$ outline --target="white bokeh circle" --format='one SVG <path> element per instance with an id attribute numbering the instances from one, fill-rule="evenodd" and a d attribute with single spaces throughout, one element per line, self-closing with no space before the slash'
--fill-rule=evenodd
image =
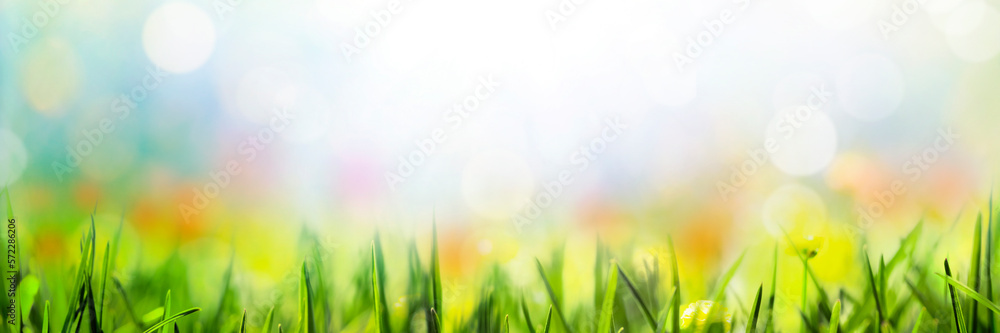
<path id="1" fill-rule="evenodd" d="M 1000 12 L 988 4 L 981 2 L 971 2 L 956 9 L 951 15 L 956 18 L 948 21 L 971 22 L 967 24 L 961 25 L 957 28 L 947 31 L 947 41 L 953 53 L 959 58 L 968 62 L 978 63 L 990 60 L 1000 53 Z"/>
<path id="2" fill-rule="evenodd" d="M 206 62 L 212 54 L 216 38 L 216 33 L 211 18 L 197 6 L 184 2 L 170 2 L 160 6 L 147 18 L 143 30 L 143 47 L 150 60 L 156 65 L 168 71 L 176 73 L 183 73 L 192 71 L 198 68 Z"/>

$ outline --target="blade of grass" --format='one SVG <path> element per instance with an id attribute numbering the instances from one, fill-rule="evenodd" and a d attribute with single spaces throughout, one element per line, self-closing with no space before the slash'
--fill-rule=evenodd
<path id="1" fill-rule="evenodd" d="M 331 314 L 331 307 L 329 301 L 329 296 L 332 293 L 328 290 L 327 281 L 324 275 L 326 268 L 324 260 L 324 249 L 319 240 L 314 233 L 310 233 L 308 237 L 312 254 L 310 258 L 313 264 L 311 289 L 315 316 L 313 316 L 314 326 L 321 330 L 329 327 L 329 322 Z"/>
<path id="2" fill-rule="evenodd" d="M 96 332 L 101 333 L 101 330 L 99 326 L 94 298 L 93 287 L 91 281 L 90 276 L 88 276 L 86 285 L 87 289 L 87 295 L 85 303 L 87 307 L 88 317 L 88 321 L 90 332 Z M 78 330 L 80 328 L 78 325 Z"/>
<path id="3" fill-rule="evenodd" d="M 155 332 L 161 328 L 170 324 L 186 316 L 201 310 L 200 308 L 192 308 L 187 310 L 183 311 L 164 320 L 152 326 L 144 331 L 144 333 L 150 333 Z"/>
<path id="4" fill-rule="evenodd" d="M 837 333 L 840 319 L 841 303 L 839 300 L 834 304 L 831 316 L 830 324 L 828 332 L 831 333 Z"/>
<path id="5" fill-rule="evenodd" d="M 80 320 L 83 320 L 82 311 L 87 310 L 89 315 L 89 324 L 92 332 L 98 332 L 101 330 L 97 325 L 97 316 L 96 307 L 94 303 L 94 295 L 92 283 L 93 277 L 94 264 L 96 257 L 96 230 L 94 218 L 94 214 L 91 215 L 91 239 L 89 240 L 90 246 L 90 253 L 88 256 L 87 268 L 88 268 L 84 278 L 85 278 L 86 297 L 83 304 L 81 304 L 81 313 Z M 94 210 L 96 214 L 96 203 Z M 78 325 L 77 330 L 81 327 Z"/>
<path id="6" fill-rule="evenodd" d="M 919 332 L 920 324 L 921 326 L 923 316 L 926 311 L 923 309 L 920 310 L 914 324 L 913 328 L 910 333 L 917 333 Z"/>
<path id="7" fill-rule="evenodd" d="M 671 326 L 672 328 L 671 332 L 680 332 L 680 302 L 681 304 L 680 286 L 677 256 L 674 247 L 672 236 L 668 236 L 668 248 L 671 259 L 671 264 L 672 278 L 674 290 L 671 307 L 672 313 Z"/>
<path id="8" fill-rule="evenodd" d="M 803 332 L 807 331 L 813 333 L 819 333 L 819 324 L 813 321 L 806 315 L 805 310 L 797 307 L 796 306 L 795 310 L 799 316 L 803 323 L 800 329 Z"/>
<path id="9" fill-rule="evenodd" d="M 649 309 L 641 297 L 639 292 L 634 285 L 626 272 L 619 266 L 618 269 L 618 273 L 624 281 L 627 288 L 633 296 L 638 304 L 640 309 L 648 324 L 653 330 L 656 330 L 656 321 Z"/>
<path id="10" fill-rule="evenodd" d="M 936 299 L 932 299 L 931 296 L 916 287 L 913 282 L 912 282 L 907 278 L 904 280 L 910 291 L 924 308 L 930 313 L 932 317 L 940 317 L 944 316 L 946 311 Z"/>
<path id="11" fill-rule="evenodd" d="M 407 291 L 407 295 L 420 295 L 424 297 L 422 300 L 420 297 L 406 297 L 406 310 L 407 314 L 402 327 L 412 327 L 414 316 L 425 304 L 432 304 L 429 300 L 430 282 L 428 282 L 427 276 L 424 272 L 421 263 L 415 239 L 411 238 L 408 245 L 408 251 L 407 260 L 408 268 L 407 272 L 408 276 Z M 428 314 L 426 319 L 429 319 L 429 312 Z"/>
<path id="12" fill-rule="evenodd" d="M 245 308 L 244 310 L 240 321 L 239 328 L 239 333 L 246 333 L 246 316 L 247 312 Z"/>
<path id="13" fill-rule="evenodd" d="M 119 293 L 127 311 L 130 319 L 137 327 L 142 325 L 141 321 L 139 320 L 134 311 L 131 303 L 126 292 L 123 287 L 121 283 L 117 277 L 112 277 L 112 281 L 116 289 Z"/>
<path id="14" fill-rule="evenodd" d="M 560 303 L 553 289 L 551 284 L 548 279 L 544 269 L 541 263 L 538 258 L 535 258 L 536 268 L 543 282 L 551 302 L 556 312 L 560 318 L 562 324 L 564 328 L 567 332 L 572 332 L 566 318 L 559 305 Z M 613 271 L 608 273 L 609 274 L 613 274 Z"/>
<path id="15" fill-rule="evenodd" d="M 808 278 L 809 276 L 808 271 L 804 265 L 802 270 L 801 293 L 801 303 L 800 308 L 801 316 L 804 321 L 804 328 L 815 329 L 811 323 L 809 316 L 805 311 L 809 310 L 808 309 L 808 290 L 809 282 Z M 801 332 L 805 330 L 800 330 Z"/>
<path id="16" fill-rule="evenodd" d="M 49 321 L 50 303 L 49 301 L 45 301 L 45 305 L 43 315 L 41 332 L 44 333 L 49 333 Z"/>
<path id="17" fill-rule="evenodd" d="M 886 317 L 883 317 L 883 323 L 889 321 L 888 313 L 891 313 L 889 309 L 887 293 L 887 288 L 888 272 L 886 269 L 885 264 L 884 257 L 880 256 L 879 267 L 879 280 L 878 278 L 879 287 L 878 291 L 879 291 L 880 300 L 882 301 L 881 308 L 882 313 L 886 315 Z"/>
<path id="18" fill-rule="evenodd" d="M 865 261 L 865 266 L 867 273 L 869 283 L 869 287 L 871 290 L 876 304 L 877 318 L 876 327 L 880 327 L 885 320 L 885 315 L 883 311 L 881 296 L 879 290 L 879 288 L 875 281 L 873 269 L 872 269 L 870 260 L 867 254 L 864 255 Z"/>
<path id="19" fill-rule="evenodd" d="M 105 303 L 111 303 L 106 301 L 107 295 L 105 286 L 105 282 L 110 279 L 114 272 L 116 267 L 117 254 L 119 249 L 121 236 L 124 223 L 125 212 L 123 211 L 120 217 L 119 225 L 112 240 L 110 247 L 111 254 L 108 257 L 108 262 L 102 282 L 101 291 L 102 298 L 101 305 L 102 312 L 100 318 L 102 325 L 104 324 L 103 318 Z"/>
<path id="20" fill-rule="evenodd" d="M 722 308 L 721 303 L 725 294 L 725 291 L 728 285 L 734 276 L 746 254 L 745 250 L 730 267 L 722 277 L 717 286 L 713 301 L 706 318 L 714 318 L 716 312 L 721 308 Z M 710 325 L 706 325 L 701 328 L 706 328 Z"/>
<path id="21" fill-rule="evenodd" d="M 299 314 L 298 325 L 300 333 L 315 333 L 315 326 L 313 318 L 313 304 L 309 272 L 305 261 L 302 263 L 299 284 L 299 308 L 298 306 Z"/>
<path id="22" fill-rule="evenodd" d="M 564 287 L 563 280 L 565 261 L 565 241 L 563 240 L 551 250 L 548 274 L 546 275 L 549 283 L 550 284 L 558 302 L 553 305 L 557 308 L 557 314 L 561 316 L 565 315 L 564 292 Z M 561 320 L 564 322 L 567 320 Z"/>
<path id="23" fill-rule="evenodd" d="M 657 299 L 659 286 L 660 277 L 659 256 L 654 254 L 651 259 L 652 267 L 649 266 L 648 262 L 644 260 L 643 263 L 646 270 L 646 292 L 649 308 L 654 309 L 658 307 Z"/>
<path id="24" fill-rule="evenodd" d="M 961 291 L 977 302 L 993 312 L 1000 313 L 1000 307 L 995 303 L 991 302 L 983 295 L 975 291 L 966 285 L 948 275 L 943 275 L 939 273 L 935 273 L 939 276 L 945 279 L 951 291 L 957 290 Z M 950 273 L 950 268 L 945 271 Z"/>
<path id="25" fill-rule="evenodd" d="M 381 234 L 376 228 L 374 235 L 374 252 L 378 259 L 373 266 L 377 269 L 377 272 L 379 277 L 378 282 L 381 293 L 380 299 L 383 305 L 383 309 L 388 309 L 384 304 L 388 304 L 385 293 L 386 289 L 385 285 L 388 278 L 387 271 L 385 268 L 383 249 L 381 241 Z M 389 328 L 389 322 L 387 319 L 386 323 L 386 327 Z"/>
<path id="26" fill-rule="evenodd" d="M 994 298 L 992 274 L 994 245 L 993 223 L 993 189 L 991 186 L 987 215 L 987 223 L 986 248 L 984 261 L 985 265 L 984 270 L 985 285 L 987 298 L 991 302 L 995 300 Z M 996 333 L 996 314 L 990 313 L 988 317 L 989 332 Z"/>
<path id="27" fill-rule="evenodd" d="M 947 275 L 947 281 L 949 282 L 948 289 L 950 295 L 953 311 L 956 328 L 959 333 L 965 333 L 966 329 L 960 303 L 955 292 L 955 283 L 949 283 L 952 281 L 951 276 L 951 269 L 946 258 L 944 262 L 945 271 Z M 976 294 L 973 290 L 972 294 Z"/>
<path id="28" fill-rule="evenodd" d="M 103 328 L 103 318 L 105 298 L 105 292 L 106 282 L 108 278 L 109 270 L 109 263 L 110 241 L 106 245 L 106 249 L 104 253 L 103 259 L 102 272 L 99 291 L 99 297 L 97 302 L 98 306 L 97 310 L 98 326 Z"/>
<path id="29" fill-rule="evenodd" d="M 437 333 L 441 332 L 440 327 L 440 323 L 438 319 L 439 318 L 440 318 L 436 310 L 437 309 L 431 308 L 430 313 L 432 317 L 431 322 L 430 320 L 431 326 L 428 330 L 429 333 Z"/>
<path id="30" fill-rule="evenodd" d="M 170 315 L 171 309 L 171 292 L 172 291 L 168 290 L 165 297 L 164 302 L 163 313 L 162 320 L 163 320 L 167 319 Z M 161 333 L 168 333 L 169 331 L 169 327 L 165 326 L 161 329 Z"/>
<path id="31" fill-rule="evenodd" d="M 265 318 L 265 320 L 262 329 L 262 333 L 270 333 L 270 330 L 272 325 L 274 313 L 274 306 L 272 306 L 268 312 Z"/>
<path id="32" fill-rule="evenodd" d="M 902 240 L 899 248 L 890 260 L 890 261 L 886 263 L 887 272 L 891 275 L 895 268 L 911 255 L 915 249 L 923 228 L 924 220 L 922 217 L 917 224 Z"/>
<path id="33" fill-rule="evenodd" d="M 612 262 L 608 273 L 608 283 L 605 291 L 605 295 L 600 314 L 597 332 L 601 333 L 604 332 L 610 332 L 612 329 L 612 320 L 615 295 L 617 286 L 618 274 L 614 274 L 617 270 L 617 263 Z"/>
<path id="34" fill-rule="evenodd" d="M 978 214 L 973 235 L 974 235 L 972 249 L 972 257 L 970 260 L 969 279 L 969 284 L 977 293 L 980 289 L 980 261 L 982 249 L 981 250 L 982 226 L 982 213 Z M 970 299 L 969 303 L 970 311 L 968 327 L 970 328 L 971 333 L 978 333 L 978 304 Z"/>
<path id="35" fill-rule="evenodd" d="M 779 245 L 776 241 L 775 245 L 772 256 L 773 256 L 772 277 L 769 291 L 768 302 L 767 326 L 765 328 L 765 332 L 773 331 L 773 317 L 775 298 L 776 286 L 778 262 L 778 249 Z"/>
<path id="36" fill-rule="evenodd" d="M 672 291 L 668 294 L 672 296 L 661 311 L 660 319 L 658 323 L 658 328 L 654 332 L 664 333 L 666 330 L 667 320 L 670 315 L 671 306 L 673 302 L 673 296 L 676 295 L 676 290 L 670 290 Z"/>
<path id="37" fill-rule="evenodd" d="M 535 333 L 535 329 L 533 325 L 531 320 L 530 313 L 527 308 L 527 306 L 522 293 L 521 298 L 521 308 L 528 330 L 529 333 Z"/>
<path id="38" fill-rule="evenodd" d="M 209 323 L 209 331 L 220 331 L 219 324 L 222 318 L 225 313 L 230 294 L 229 290 L 231 286 L 234 261 L 235 257 L 235 250 L 233 249 L 230 256 L 230 260 L 223 275 L 223 286 L 222 286 L 218 304 L 212 319 Z"/>
<path id="39" fill-rule="evenodd" d="M 74 291 L 81 291 L 81 296 L 84 286 L 84 279 L 87 273 L 87 263 L 91 260 L 89 259 L 91 244 L 94 238 L 94 234 L 93 219 L 92 220 L 91 227 L 84 236 L 83 242 L 81 248 L 82 255 L 80 263 L 78 267 L 76 277 L 74 280 Z M 67 314 L 64 320 L 61 332 L 68 333 L 82 306 L 79 302 L 82 298 L 73 297 L 70 302 Z M 8 215 L 10 216 L 10 211 L 8 208 Z M 8 206 L 9 204 L 9 194 L 8 196 Z"/>
<path id="40" fill-rule="evenodd" d="M 491 333 L 494 327 L 493 324 L 492 310 L 493 306 L 493 291 L 488 287 L 484 287 L 483 293 L 485 296 L 481 297 L 476 310 L 476 322 L 478 325 L 477 332 Z"/>
<path id="41" fill-rule="evenodd" d="M 502 332 L 505 333 L 510 333 L 510 326 L 509 319 L 509 315 L 505 315 L 503 324 L 503 328 Z"/>
<path id="42" fill-rule="evenodd" d="M 442 305 L 443 307 L 442 298 L 441 280 L 438 247 L 436 221 L 436 216 L 432 220 L 432 233 L 431 264 L 431 287 L 432 295 L 431 306 L 438 311 L 435 317 L 438 321 L 438 329 L 441 329 L 441 325 Z"/>
<path id="43" fill-rule="evenodd" d="M 750 317 L 747 325 L 746 332 L 749 333 L 756 332 L 756 328 L 758 320 L 758 314 L 759 316 L 762 295 L 763 285 L 761 284 L 758 289 L 750 312 Z M 830 332 L 835 332 L 834 330 Z"/>
<path id="44" fill-rule="evenodd" d="M 910 305 L 915 304 L 913 301 L 915 296 L 911 294 L 904 297 L 903 296 L 899 297 L 899 302 L 893 309 L 889 316 L 889 321 L 894 327 L 900 324 L 900 319 L 904 313 L 908 313 L 910 311 L 906 311 L 909 309 Z"/>
<path id="45" fill-rule="evenodd" d="M 390 332 L 389 320 L 388 315 L 383 287 L 383 283 L 381 280 L 379 267 L 380 267 L 381 252 L 376 248 L 376 241 L 372 241 L 371 245 L 372 253 L 372 273 L 373 295 L 374 311 L 378 325 L 378 332 L 383 333 Z"/>
<path id="46" fill-rule="evenodd" d="M 726 272 L 721 278 L 718 285 L 716 286 L 716 290 L 714 298 L 714 301 L 717 302 L 722 300 L 725 294 L 725 290 L 731 280 L 734 276 L 746 254 L 745 250 L 729 268 Z"/>
<path id="47" fill-rule="evenodd" d="M 553 310 L 553 306 L 551 304 L 548 309 L 544 326 L 542 332 L 545 333 L 549 333 L 551 328 L 551 322 Z"/>
<path id="48" fill-rule="evenodd" d="M 859 302 L 854 303 L 851 312 L 841 324 L 841 330 L 848 332 L 855 332 L 867 325 L 869 325 L 873 317 L 878 315 L 872 316 L 871 315 L 874 311 L 874 302 L 873 297 L 868 297 L 870 290 L 865 290 L 865 298 Z M 862 278 L 867 282 L 867 277 Z M 847 300 L 849 298 L 844 297 L 843 300 Z"/>

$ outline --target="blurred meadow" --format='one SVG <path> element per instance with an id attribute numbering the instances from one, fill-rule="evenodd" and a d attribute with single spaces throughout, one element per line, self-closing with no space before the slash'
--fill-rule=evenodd
<path id="1" fill-rule="evenodd" d="M 1000 1 L 994 0 L 507 0 L 0 0 L 0 209 L 9 222 L 2 332 L 766 332 L 1000 332 L 1000 292 L 993 280 L 999 235 L 995 185 L 1000 165 Z"/>

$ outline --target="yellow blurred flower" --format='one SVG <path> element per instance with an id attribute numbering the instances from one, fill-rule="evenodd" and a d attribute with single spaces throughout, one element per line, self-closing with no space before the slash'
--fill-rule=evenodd
<path id="1" fill-rule="evenodd" d="M 801 235 L 797 236 L 791 236 L 794 246 L 790 246 L 786 247 L 786 254 L 796 256 L 796 249 L 807 259 L 811 259 L 815 257 L 826 244 L 826 238 L 812 235 Z"/>
<path id="2" fill-rule="evenodd" d="M 717 323 L 722 323 L 724 327 L 724 332 L 730 332 L 732 327 L 732 313 L 726 308 L 721 306 L 713 315 L 709 320 L 709 314 L 713 306 L 713 302 L 706 300 L 699 300 L 699 301 L 688 304 L 681 317 L 681 329 L 688 329 L 694 323 L 695 327 L 700 330 Z"/>

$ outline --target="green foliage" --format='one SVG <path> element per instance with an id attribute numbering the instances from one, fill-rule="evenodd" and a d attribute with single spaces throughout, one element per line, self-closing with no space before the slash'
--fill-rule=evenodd
<path id="1" fill-rule="evenodd" d="M 201 310 L 200 308 L 191 308 L 165 319 L 145 330 L 144 333 L 150 333 L 154 332 L 159 329 L 177 321 L 177 320 Z"/>
<path id="2" fill-rule="evenodd" d="M 384 283 L 380 275 L 381 259 L 381 251 L 380 246 L 377 246 L 378 240 L 372 241 L 372 280 L 373 292 L 374 314 L 377 324 L 378 332 L 383 333 L 391 332 L 391 328 L 389 322 L 388 311 L 385 299 L 384 288 Z"/>
<path id="3" fill-rule="evenodd" d="M 265 318 L 262 329 L 261 330 L 262 333 L 269 333 L 271 332 L 271 328 L 274 316 L 274 309 L 276 309 L 272 306 L 268 312 Z"/>
<path id="4" fill-rule="evenodd" d="M 302 263 L 299 281 L 299 303 L 298 311 L 299 315 L 298 324 L 298 333 L 316 333 L 314 319 L 313 296 L 312 295 L 309 272 L 305 262 Z M 373 279 L 377 279 L 377 275 L 373 274 Z"/>
<path id="5" fill-rule="evenodd" d="M 763 284 L 758 289 L 753 304 L 750 314 L 749 323 L 747 324 L 747 328 L 746 333 L 756 332 L 757 323 L 760 310 L 762 291 L 763 291 Z M 839 301 L 838 303 L 838 311 L 839 309 Z M 836 332 L 835 330 L 830 332 Z"/>
<path id="6" fill-rule="evenodd" d="M 703 263 L 687 262 L 676 254 L 672 237 L 665 236 L 664 272 L 661 276 L 657 257 L 638 257 L 635 247 L 596 242 L 593 273 L 576 274 L 580 256 L 561 245 L 520 271 L 505 263 L 486 263 L 475 273 L 478 285 L 451 283 L 443 290 L 442 271 L 454 256 L 439 245 L 436 221 L 432 225 L 428 262 L 422 262 L 417 241 L 391 233 L 374 235 L 369 247 L 321 247 L 317 235 L 305 231 L 297 259 L 302 264 L 287 274 L 287 285 L 276 285 L 277 291 L 266 298 L 251 292 L 246 259 L 236 252 L 207 274 L 178 278 L 203 271 L 185 271 L 185 260 L 199 260 L 180 250 L 161 263 L 133 262 L 132 249 L 122 246 L 124 219 L 116 225 L 101 225 L 93 216 L 82 225 L 82 236 L 64 276 L 33 267 L 22 281 L 21 307 L 24 332 L 282 332 L 286 327 L 301 333 L 341 331 L 360 332 L 458 332 L 664 332 L 689 333 L 701 329 L 714 331 L 723 325 L 682 326 L 682 305 L 700 300 L 714 301 L 705 318 L 715 318 L 735 312 L 730 329 L 749 332 L 789 332 L 799 325 L 785 327 L 793 319 L 810 332 L 997 332 L 996 319 L 1000 314 L 992 278 L 996 239 L 992 198 L 987 212 L 976 217 L 971 240 L 942 268 L 934 255 L 945 255 L 936 242 L 924 239 L 933 226 L 921 221 L 902 239 L 894 253 L 870 253 L 862 241 L 852 254 L 861 254 L 854 281 L 823 281 L 813 270 L 817 260 L 806 259 L 786 235 L 771 249 L 771 240 L 764 240 L 766 251 L 750 247 L 710 282 L 699 274 L 687 273 L 682 290 L 679 267 L 699 267 Z M 810 296 L 799 311 L 783 311 L 774 304 L 784 296 L 780 290 L 797 290 L 804 276 Z M 778 246 L 791 245 L 801 264 L 779 266 Z M 356 260 L 342 264 L 329 255 L 341 248 L 345 258 L 358 253 Z M 193 283 L 209 286 L 207 295 L 191 295 Z M 119 264 L 119 249 L 130 258 Z M 749 279 L 758 289 L 743 290 Z M 117 230 L 104 236 L 97 230 Z M 1 333 L 17 331 L 5 325 Z"/>
<path id="7" fill-rule="evenodd" d="M 521 305 L 522 315 L 524 316 L 524 320 L 529 333 L 535 333 L 535 329 L 533 325 L 531 320 L 530 313 L 527 308 L 527 305 L 522 295 L 520 303 Z"/>
<path id="8" fill-rule="evenodd" d="M 834 305 L 832 312 L 829 329 L 828 330 L 829 333 L 837 333 L 840 319 L 841 303 L 838 299 Z"/>
<path id="9" fill-rule="evenodd" d="M 671 260 L 672 282 L 673 280 L 674 293 L 671 304 L 672 320 L 671 322 L 672 332 L 680 332 L 680 310 L 679 310 L 681 302 L 681 289 L 678 270 L 678 263 L 673 241 L 672 237 L 668 236 L 668 249 Z"/>
<path id="10" fill-rule="evenodd" d="M 547 313 L 545 323 L 542 332 L 545 333 L 549 333 L 551 328 L 551 322 L 553 306 L 550 306 Z"/>
<path id="11" fill-rule="evenodd" d="M 441 322 L 440 318 L 443 307 L 440 265 L 436 219 L 432 223 L 432 238 L 431 261 L 431 279 L 430 283 L 431 291 L 430 295 L 431 297 L 430 303 L 434 313 L 428 322 L 433 322 L 434 331 L 441 331 Z"/>
<path id="12" fill-rule="evenodd" d="M 640 293 L 632 282 L 627 273 L 620 268 L 622 267 L 618 267 L 618 272 L 625 283 L 628 290 L 636 301 L 644 317 L 649 325 L 651 329 L 655 331 L 657 327 L 656 321 L 651 312 L 644 302 Z"/>
<path id="13" fill-rule="evenodd" d="M 617 263 L 612 263 L 608 272 L 608 282 L 602 307 L 601 308 L 599 320 L 597 328 L 597 333 L 612 332 L 613 318 L 613 309 L 615 305 L 615 294 L 617 286 L 618 274 L 616 274 L 618 267 Z"/>
<path id="14" fill-rule="evenodd" d="M 571 329 L 564 314 L 559 305 L 560 303 L 556 293 L 553 288 L 540 261 L 536 257 L 535 260 L 536 268 L 541 279 L 552 304 L 560 318 L 563 324 L 563 327 L 566 331 L 571 332 Z"/>

